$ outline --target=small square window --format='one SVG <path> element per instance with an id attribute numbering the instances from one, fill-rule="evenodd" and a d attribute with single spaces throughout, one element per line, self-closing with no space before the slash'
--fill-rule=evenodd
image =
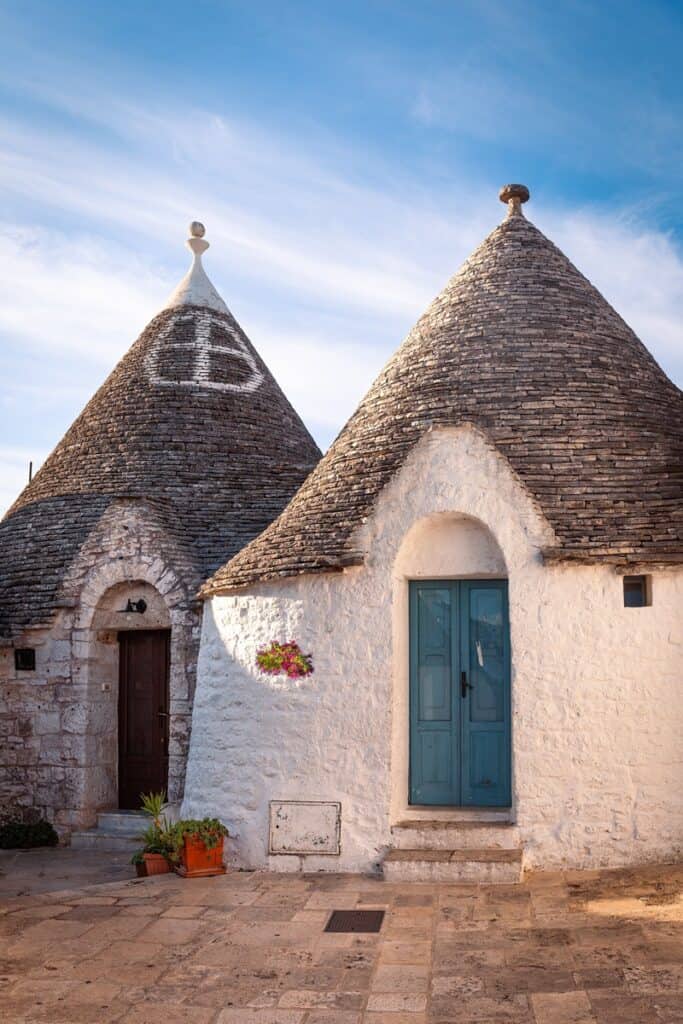
<path id="1" fill-rule="evenodd" d="M 650 606 L 652 602 L 651 597 L 651 584 L 650 577 L 645 575 L 635 575 L 631 576 L 624 576 L 623 580 L 624 602 L 624 606 L 630 608 Z"/>
<path id="2" fill-rule="evenodd" d="M 31 648 L 15 648 L 15 669 L 18 671 L 35 671 L 36 666 L 35 657 L 35 649 Z"/>

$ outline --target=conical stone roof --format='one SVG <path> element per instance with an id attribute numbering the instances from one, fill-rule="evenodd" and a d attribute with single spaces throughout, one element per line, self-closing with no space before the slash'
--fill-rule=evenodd
<path id="1" fill-rule="evenodd" d="M 49 621 L 65 572 L 111 502 L 122 498 L 144 502 L 183 557 L 197 588 L 207 576 L 259 533 L 278 515 L 321 456 L 318 448 L 274 378 L 204 273 L 200 255 L 209 246 L 203 239 L 204 227 L 194 222 L 188 244 L 194 253 L 193 268 L 100 388 L 0 524 L 0 624 L 5 628 Z"/>
<path id="2" fill-rule="evenodd" d="M 520 205 L 529 196 L 524 186 L 507 186 L 500 195 L 510 206 L 508 218 L 489 235 L 435 299 L 387 365 L 335 442 L 279 519 L 209 580 L 204 595 L 277 577 L 338 570 L 363 560 L 353 546 L 353 533 L 371 513 L 378 496 L 425 431 L 440 426 L 476 425 L 509 461 L 556 532 L 557 546 L 544 554 L 547 559 L 662 564 L 683 561 L 683 396 L 619 315 L 555 245 L 522 215 Z"/>

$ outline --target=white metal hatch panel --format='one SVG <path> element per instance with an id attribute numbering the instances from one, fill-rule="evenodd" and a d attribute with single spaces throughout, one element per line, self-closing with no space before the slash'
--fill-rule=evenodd
<path id="1" fill-rule="evenodd" d="M 318 855 L 340 855 L 341 802 L 290 801 L 270 801 L 269 854 Z"/>

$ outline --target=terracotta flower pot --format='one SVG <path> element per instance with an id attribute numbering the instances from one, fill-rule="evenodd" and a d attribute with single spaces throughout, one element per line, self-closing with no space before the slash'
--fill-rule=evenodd
<path id="1" fill-rule="evenodd" d="M 181 864 L 175 869 L 182 877 L 203 877 L 222 874 L 226 872 L 223 859 L 224 838 L 220 837 L 216 846 L 208 850 L 203 841 L 196 836 L 188 833 L 184 838 L 183 847 L 181 851 Z"/>
<path id="2" fill-rule="evenodd" d="M 147 875 L 149 876 L 158 874 L 169 873 L 171 869 L 168 861 L 163 855 L 154 853 L 145 853 L 143 857 Z"/>

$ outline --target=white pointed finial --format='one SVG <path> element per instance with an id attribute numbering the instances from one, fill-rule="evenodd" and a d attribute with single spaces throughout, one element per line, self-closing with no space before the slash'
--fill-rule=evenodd
<path id="1" fill-rule="evenodd" d="M 226 305 L 208 278 L 204 270 L 201 259 L 202 255 L 209 247 L 209 243 L 204 239 L 205 231 L 204 225 L 198 221 L 192 221 L 189 226 L 189 237 L 185 243 L 193 254 L 193 262 L 189 272 L 174 291 L 166 304 L 165 308 L 187 305 L 205 306 L 221 312 L 229 312 Z"/>
<path id="2" fill-rule="evenodd" d="M 209 248 L 209 242 L 204 240 L 205 228 L 201 222 L 197 221 L 192 221 L 189 227 L 190 236 L 187 240 L 186 245 L 196 256 L 199 256 Z"/>

